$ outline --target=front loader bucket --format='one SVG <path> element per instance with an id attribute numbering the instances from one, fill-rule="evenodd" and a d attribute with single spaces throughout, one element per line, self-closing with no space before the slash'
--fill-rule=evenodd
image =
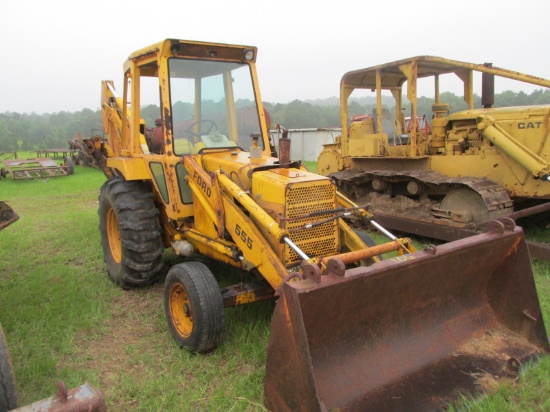
<path id="1" fill-rule="evenodd" d="M 517 366 L 549 352 L 548 340 L 537 295 L 528 252 L 522 230 L 510 223 L 493 222 L 490 232 L 376 263 L 371 266 L 349 269 L 342 278 L 332 274 L 322 276 L 320 283 L 309 280 L 284 284 L 273 315 L 267 358 L 265 385 L 265 403 L 271 411 L 328 411 L 332 410 L 359 411 L 409 411 L 438 410 L 457 399 L 460 393 L 476 392 L 486 377 L 497 380 L 517 373 Z"/>

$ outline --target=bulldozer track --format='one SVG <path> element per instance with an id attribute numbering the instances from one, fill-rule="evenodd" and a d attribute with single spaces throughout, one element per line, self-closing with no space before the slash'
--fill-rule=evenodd
<path id="1" fill-rule="evenodd" d="M 352 198 L 359 200 L 368 193 L 375 192 L 388 194 L 392 197 L 402 195 L 411 198 L 427 198 L 438 201 L 451 191 L 462 188 L 472 190 L 480 196 L 486 207 L 490 218 L 496 218 L 508 215 L 513 212 L 513 203 L 505 189 L 501 186 L 485 178 L 465 177 L 449 177 L 433 171 L 411 170 L 402 171 L 388 170 L 371 170 L 367 171 L 342 171 L 329 175 L 336 181 L 338 188 Z M 407 191 L 407 185 L 412 181 L 420 193 L 412 194 Z M 382 190 L 376 191 L 373 187 L 374 180 L 380 185 Z M 432 218 L 440 224 L 445 224 L 445 219 Z M 386 209 L 385 214 L 399 214 L 391 213 Z M 374 213 L 375 209 L 370 211 Z"/>
<path id="2" fill-rule="evenodd" d="M 461 178 L 444 176 L 436 172 L 415 170 L 405 171 L 372 170 L 367 172 L 357 172 L 345 171 L 332 174 L 331 176 L 348 196 L 354 197 L 353 193 L 363 193 L 365 185 L 369 185 L 375 177 L 386 179 L 390 182 L 403 182 L 408 181 L 412 178 L 425 184 L 434 192 L 438 192 L 440 196 L 442 192 L 468 187 L 478 193 L 485 202 L 489 211 L 489 220 L 507 217 L 515 220 L 524 217 L 550 211 L 550 202 L 545 203 L 515 212 L 512 203 L 505 190 L 500 186 L 486 179 L 467 177 Z M 357 199 L 360 204 L 364 205 L 375 215 L 377 222 L 390 229 L 412 234 L 444 241 L 454 241 L 476 233 L 486 222 L 465 223 L 436 217 L 430 214 L 428 209 L 420 201 L 409 198 L 409 205 L 405 207 L 401 195 L 396 198 L 386 197 L 384 202 L 376 200 L 384 195 L 372 191 L 367 194 L 363 194 Z M 550 245 L 544 243 L 528 240 L 527 243 L 531 257 L 544 260 L 550 260 Z M 392 202 L 396 205 L 388 207 Z"/>

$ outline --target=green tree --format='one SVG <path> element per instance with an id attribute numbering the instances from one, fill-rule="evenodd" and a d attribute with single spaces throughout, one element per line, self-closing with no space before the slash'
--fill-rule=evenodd
<path id="1" fill-rule="evenodd" d="M 72 140 L 77 132 L 88 138 L 102 130 L 101 110 L 84 109 L 73 113 L 69 112 L 48 113 L 40 115 L 33 113 L 28 114 L 11 112 L 0 113 L 0 151 L 16 151 L 18 142 L 23 150 L 53 149 L 66 146 L 68 140 Z M 287 128 L 311 128 L 340 127 L 340 111 L 337 98 L 333 98 L 302 101 L 297 99 L 287 104 L 265 102 L 264 106 L 269 113 L 272 120 L 272 125 L 281 124 Z M 506 91 L 495 95 L 495 107 L 504 107 L 526 105 L 550 104 L 550 89 L 537 89 L 531 93 Z M 349 115 L 371 114 L 376 105 L 373 97 L 351 97 L 349 104 Z M 451 113 L 468 108 L 462 97 L 452 93 L 441 93 L 440 101 L 449 104 Z M 191 104 L 178 102 L 174 106 L 172 116 L 175 121 L 180 122 L 192 118 L 194 114 Z M 153 127 L 155 119 L 161 116 L 160 109 L 157 105 L 148 105 L 141 108 L 141 114 L 148 127 Z M 418 97 L 417 115 L 431 118 L 434 98 Z M 391 96 L 383 96 L 383 103 L 390 113 L 394 112 L 395 103 Z M 219 109 L 219 102 L 205 102 L 204 109 L 213 112 Z M 410 115 L 410 105 L 404 97 L 403 102 L 403 112 L 405 116 Z M 474 107 L 481 108 L 481 98 L 474 94 Z M 250 105 L 248 101 L 238 102 L 239 107 Z"/>
<path id="2" fill-rule="evenodd" d="M 8 126 L 8 122 L 4 119 L 0 119 L 0 151 L 6 152 L 10 152 L 17 151 L 18 145 L 17 139 Z"/>

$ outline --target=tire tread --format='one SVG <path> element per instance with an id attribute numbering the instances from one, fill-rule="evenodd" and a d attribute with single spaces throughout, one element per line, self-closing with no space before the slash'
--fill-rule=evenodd
<path id="1" fill-rule="evenodd" d="M 100 228 L 104 257 L 110 277 L 123 288 L 128 288 L 139 285 L 149 284 L 155 281 L 163 264 L 162 258 L 164 251 L 164 246 L 162 242 L 162 229 L 158 220 L 159 212 L 154 203 L 154 197 L 148 184 L 140 181 L 127 181 L 122 177 L 116 177 L 109 180 L 102 186 L 99 198 L 100 208 L 99 206 Z M 122 254 L 122 261 L 118 264 L 112 259 L 107 237 L 105 217 L 109 208 L 113 209 L 117 217 L 121 240 Z"/>

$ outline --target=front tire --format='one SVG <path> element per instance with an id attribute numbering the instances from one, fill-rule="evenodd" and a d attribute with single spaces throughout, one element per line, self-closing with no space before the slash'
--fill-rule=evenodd
<path id="1" fill-rule="evenodd" d="M 164 301 L 165 311 L 169 326 L 174 339 L 180 346 L 196 352 L 206 352 L 214 348 L 219 341 L 223 332 L 224 316 L 224 310 L 223 299 L 216 280 L 209 269 L 202 262 L 186 262 L 172 266 L 167 276 L 164 289 Z"/>
<path id="2" fill-rule="evenodd" d="M 137 181 L 126 181 L 121 176 L 107 180 L 102 187 L 99 198 L 99 212 L 101 242 L 108 274 L 115 283 L 125 289 L 141 285 L 149 284 L 155 281 L 163 264 L 162 257 L 164 250 L 161 235 L 161 229 L 158 219 L 159 212 L 154 203 L 150 187 L 146 183 Z"/>
<path id="3" fill-rule="evenodd" d="M 16 388 L 15 377 L 11 360 L 5 337 L 1 325 L 0 326 L 0 412 L 6 412 L 18 407 L 19 402 Z"/>
<path id="4" fill-rule="evenodd" d="M 354 230 L 355 234 L 369 247 L 377 246 L 376 245 L 376 243 L 372 238 L 366 231 L 362 230 Z M 370 258 L 363 261 L 361 261 L 362 266 L 369 266 L 377 262 L 374 258 Z M 381 255 L 377 255 L 376 257 L 381 261 L 383 260 L 383 256 Z"/>

